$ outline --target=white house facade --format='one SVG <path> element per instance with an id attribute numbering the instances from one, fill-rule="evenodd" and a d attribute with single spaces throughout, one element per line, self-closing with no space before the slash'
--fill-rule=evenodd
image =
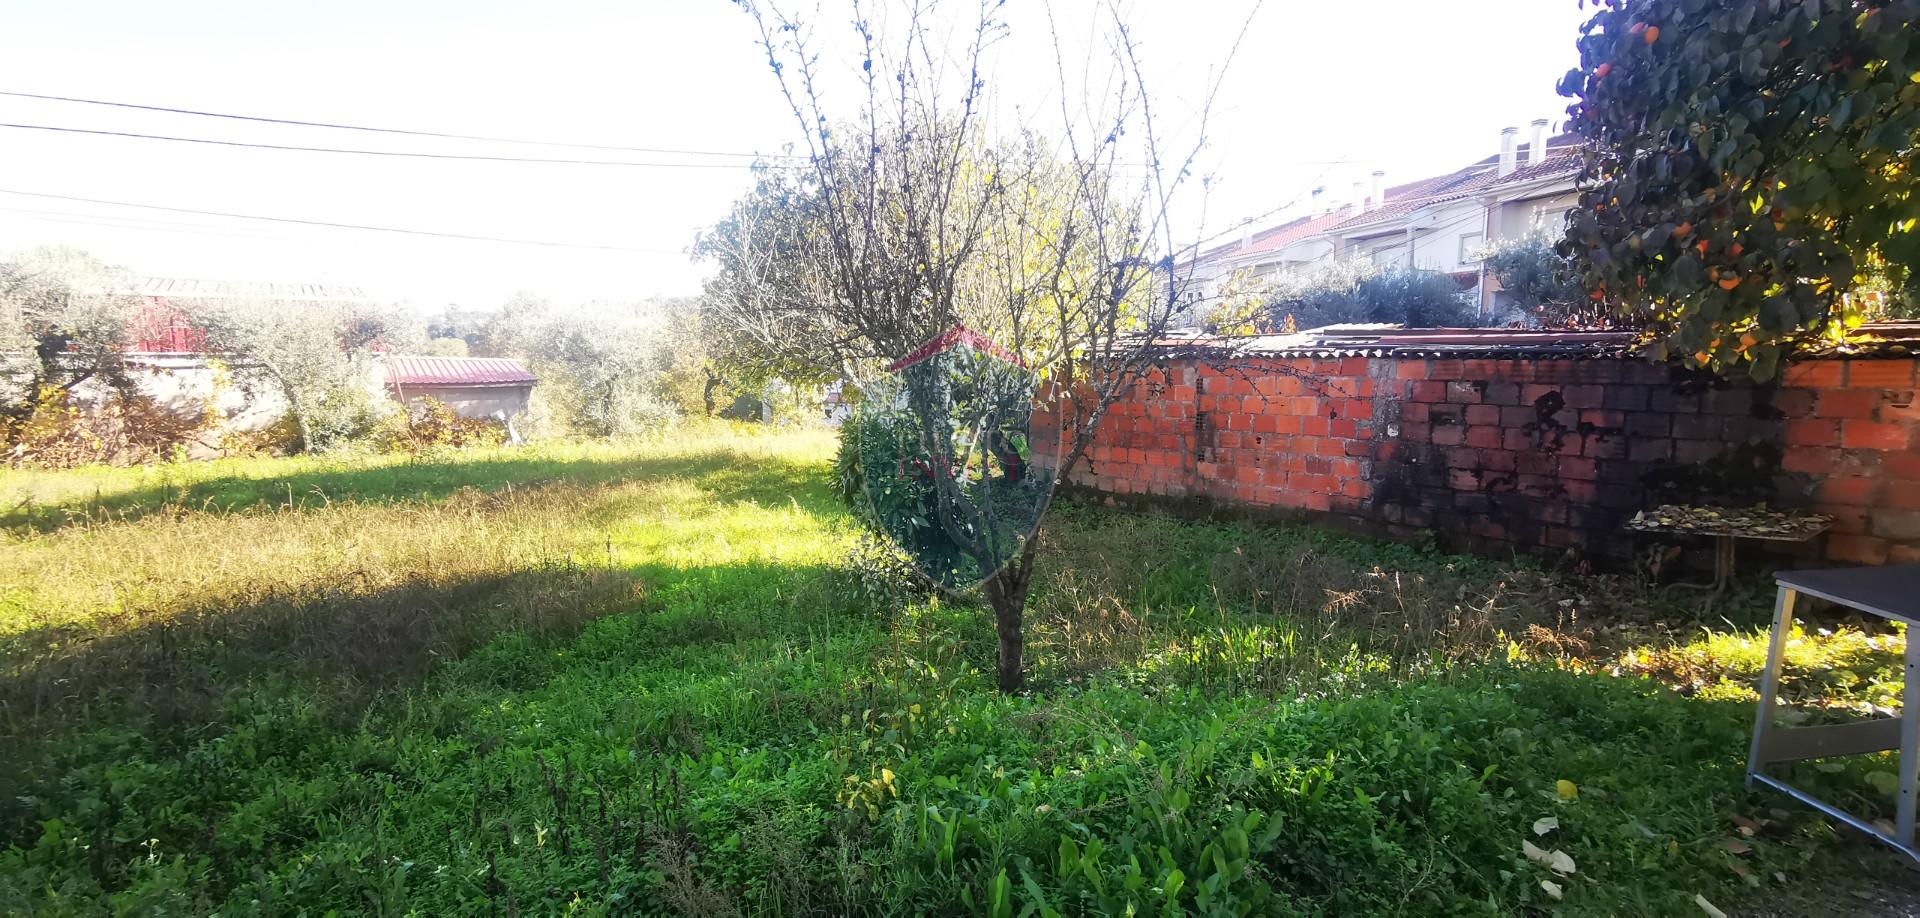
<path id="1" fill-rule="evenodd" d="M 1576 137 L 1549 136 L 1547 120 L 1534 121 L 1528 142 L 1518 143 L 1519 128 L 1502 130 L 1500 154 L 1451 173 L 1397 186 L 1384 186 L 1384 173 L 1374 172 L 1372 189 L 1353 203 L 1294 218 L 1258 232 L 1245 231 L 1238 241 L 1204 250 L 1188 267 L 1186 300 L 1194 306 L 1186 312 L 1190 322 L 1197 322 L 1235 276 L 1269 277 L 1308 271 L 1342 260 L 1362 258 L 1384 267 L 1409 267 L 1451 275 L 1487 315 L 1502 307 L 1497 283 L 1485 274 L 1478 252 L 1490 242 L 1523 237 L 1541 228 L 1558 236 L 1566 213 L 1576 202 L 1574 182 L 1581 165 Z"/>

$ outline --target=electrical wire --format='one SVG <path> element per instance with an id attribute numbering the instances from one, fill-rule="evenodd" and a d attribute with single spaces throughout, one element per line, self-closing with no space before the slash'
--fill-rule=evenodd
<path id="1" fill-rule="evenodd" d="M 678 155 L 732 157 L 767 159 L 804 158 L 786 154 L 766 155 L 741 152 L 675 148 L 605 145 L 500 137 L 355 125 L 213 112 L 161 106 L 12 91 L 0 91 L 0 96 L 110 107 L 271 124 L 423 137 L 581 149 Z"/>
<path id="2" fill-rule="evenodd" d="M 689 163 L 589 160 L 381 150 L 270 144 L 42 125 L 0 122 L 0 128 L 31 130 L 132 139 L 137 139 L 281 151 L 363 155 L 423 159 L 630 167 L 717 169 L 753 168 L 756 163 Z"/>
<path id="3" fill-rule="evenodd" d="M 345 229 L 483 242 L 652 254 L 665 254 L 666 250 L 583 243 L 537 240 L 346 223 L 212 211 L 7 189 L 0 189 L 1 194 L 197 215 L 261 221 L 338 229 Z"/>

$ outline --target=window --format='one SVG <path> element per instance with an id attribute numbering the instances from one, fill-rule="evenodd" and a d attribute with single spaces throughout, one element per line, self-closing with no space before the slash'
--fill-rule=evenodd
<path id="1" fill-rule="evenodd" d="M 1477 264 L 1482 260 L 1480 250 L 1483 246 L 1484 235 L 1480 233 L 1470 233 L 1460 235 L 1459 246 L 1458 263 L 1464 265 Z"/>

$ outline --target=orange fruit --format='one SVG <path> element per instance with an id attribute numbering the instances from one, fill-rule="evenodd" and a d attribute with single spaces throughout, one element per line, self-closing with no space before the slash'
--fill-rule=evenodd
<path id="1" fill-rule="evenodd" d="M 1718 285 L 1724 290 L 1730 291 L 1738 287 L 1741 283 L 1741 279 L 1734 277 L 1723 277 L 1718 281 Z"/>
<path id="2" fill-rule="evenodd" d="M 1730 255 L 1737 257 L 1745 250 L 1742 244 L 1738 242 L 1735 242 L 1730 246 L 1729 251 Z"/>
<path id="3" fill-rule="evenodd" d="M 1683 222 L 1674 228 L 1674 235 L 1683 238 L 1691 234 L 1693 229 L 1693 224 L 1690 222 Z"/>
<path id="4" fill-rule="evenodd" d="M 1660 29 L 1657 27 L 1648 27 L 1643 34 L 1643 39 L 1646 44 L 1650 45 L 1656 42 L 1660 34 Z"/>
<path id="5" fill-rule="evenodd" d="M 1611 71 L 1611 63 L 1603 63 L 1595 69 L 1595 75 L 1596 79 L 1604 79 Z"/>

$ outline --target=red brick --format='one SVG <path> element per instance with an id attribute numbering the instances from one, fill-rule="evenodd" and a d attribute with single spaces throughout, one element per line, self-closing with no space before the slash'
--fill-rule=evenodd
<path id="1" fill-rule="evenodd" d="M 1531 406 L 1550 394 L 1558 394 L 1560 390 L 1559 386 L 1536 384 L 1529 384 L 1521 387 L 1520 401 L 1523 406 Z"/>
<path id="2" fill-rule="evenodd" d="M 1889 545 L 1889 563 L 1900 564 L 1920 563 L 1920 546 L 1900 545 Z"/>
<path id="3" fill-rule="evenodd" d="M 1465 440 L 1466 444 L 1473 447 L 1484 449 L 1495 449 L 1501 447 L 1502 432 L 1500 428 L 1492 426 L 1474 426 L 1467 429 Z"/>
<path id="4" fill-rule="evenodd" d="M 1432 427 L 1425 423 L 1404 423 L 1399 426 L 1399 439 L 1411 442 L 1426 442 L 1431 439 Z"/>
<path id="5" fill-rule="evenodd" d="M 1785 450 L 1782 460 L 1782 470 L 1796 473 L 1816 475 L 1825 475 L 1832 472 L 1839 454 L 1836 450 L 1828 448 L 1806 447 Z M 1920 469 L 1916 469 L 1916 477 L 1920 479 Z"/>
<path id="6" fill-rule="evenodd" d="M 1812 414 L 1816 396 L 1815 391 L 1807 389 L 1781 389 L 1774 392 L 1773 405 L 1785 417 L 1804 417 Z"/>
<path id="7" fill-rule="evenodd" d="M 1327 418 L 1317 417 L 1299 417 L 1300 425 L 1299 433 L 1304 436 L 1319 437 L 1324 437 L 1328 435 L 1330 425 Z"/>
<path id="8" fill-rule="evenodd" d="M 1842 422 L 1841 445 L 1847 448 L 1858 448 L 1903 451 L 1909 448 L 1910 437 L 1909 427 L 1905 424 L 1876 422 L 1860 420 L 1847 420 Z"/>
<path id="9" fill-rule="evenodd" d="M 1588 458 L 1567 456 L 1561 458 L 1559 467 L 1560 475 L 1565 478 L 1585 480 L 1593 480 L 1597 475 L 1597 465 L 1595 460 Z"/>
<path id="10" fill-rule="evenodd" d="M 1840 445 L 1840 422 L 1835 420 L 1805 419 L 1797 419 L 1786 422 L 1784 430 L 1784 439 L 1789 446 L 1831 447 Z"/>
<path id="11" fill-rule="evenodd" d="M 1529 450 L 1533 447 L 1533 435 L 1526 430 L 1514 428 L 1508 428 L 1503 431 L 1501 445 L 1503 449 L 1517 452 Z"/>
<path id="12" fill-rule="evenodd" d="M 1398 361 L 1395 372 L 1395 377 L 1399 379 L 1426 380 L 1429 376 L 1428 360 L 1409 360 Z"/>
<path id="13" fill-rule="evenodd" d="M 1369 420 L 1374 417 L 1375 409 L 1373 401 L 1362 399 L 1350 399 L 1345 404 L 1344 412 L 1347 417 L 1357 420 Z"/>
<path id="14" fill-rule="evenodd" d="M 1888 481 L 1877 501 L 1879 505 L 1895 509 L 1910 510 L 1920 510 L 1920 482 L 1906 481 Z"/>
<path id="15" fill-rule="evenodd" d="M 1511 451 L 1498 449 L 1489 449 L 1481 452 L 1482 468 L 1491 471 L 1515 471 L 1517 455 Z"/>
<path id="16" fill-rule="evenodd" d="M 1580 420 L 1582 424 L 1598 428 L 1618 429 L 1624 427 L 1627 418 L 1623 411 L 1615 410 L 1599 410 L 1589 409 L 1580 412 Z"/>
<path id="17" fill-rule="evenodd" d="M 1335 438 L 1344 439 L 1352 439 L 1356 437 L 1358 430 L 1357 422 L 1346 418 L 1337 418 L 1329 421 L 1329 435 Z"/>
<path id="18" fill-rule="evenodd" d="M 1565 387 L 1562 392 L 1566 407 L 1581 409 L 1597 409 L 1603 407 L 1604 399 L 1604 391 L 1602 387 L 1597 385 L 1579 385 Z"/>
<path id="19" fill-rule="evenodd" d="M 1842 361 L 1819 360 L 1789 364 L 1783 376 L 1783 384 L 1787 386 L 1826 389 L 1839 387 L 1844 380 L 1846 367 Z"/>
<path id="20" fill-rule="evenodd" d="M 1817 509 L 1831 517 L 1830 532 L 1837 534 L 1867 534 L 1870 528 L 1869 509 L 1861 507 L 1816 505 Z"/>
<path id="21" fill-rule="evenodd" d="M 1448 472 L 1448 487 L 1457 491 L 1478 491 L 1480 484 L 1479 478 L 1471 470 L 1462 468 L 1454 468 Z"/>
<path id="22" fill-rule="evenodd" d="M 1839 418 L 1862 419 L 1871 418 L 1880 400 L 1880 391 L 1869 389 L 1836 389 L 1819 392 L 1814 415 L 1821 418 Z"/>
<path id="23" fill-rule="evenodd" d="M 1847 376 L 1849 388 L 1911 388 L 1915 381 L 1915 362 L 1909 358 L 1880 360 L 1859 360 L 1849 361 Z"/>
<path id="24" fill-rule="evenodd" d="M 1817 493 L 1817 500 L 1824 505 L 1853 506 L 1867 506 L 1872 505 L 1878 481 L 1870 478 L 1831 478 L 1822 482 Z"/>
<path id="25" fill-rule="evenodd" d="M 1343 376 L 1362 376 L 1368 372 L 1368 359 L 1363 357 L 1348 357 L 1340 360 L 1336 371 Z"/>
<path id="26" fill-rule="evenodd" d="M 1465 440 L 1465 429 L 1456 425 L 1433 427 L 1431 437 L 1433 444 L 1444 446 L 1453 446 L 1462 444 Z"/>
<path id="27" fill-rule="evenodd" d="M 1254 432 L 1268 434 L 1277 433 L 1277 418 L 1270 414 L 1261 413 L 1253 416 L 1251 420 L 1251 427 Z"/>
<path id="28" fill-rule="evenodd" d="M 1501 410 L 1499 406 L 1483 404 L 1467 405 L 1464 414 L 1464 420 L 1470 425 L 1497 425 L 1501 416 Z"/>
<path id="29" fill-rule="evenodd" d="M 1464 374 L 1464 367 L 1463 362 L 1457 359 L 1435 359 L 1430 362 L 1427 378 L 1433 380 L 1449 381 L 1462 379 Z"/>
<path id="30" fill-rule="evenodd" d="M 1477 468 L 1480 464 L 1479 453 L 1476 449 L 1461 447 L 1447 448 L 1444 452 L 1446 466 L 1450 468 L 1465 469 Z"/>
<path id="31" fill-rule="evenodd" d="M 1371 488 L 1365 480 L 1358 478 L 1351 478 L 1346 480 L 1341 490 L 1342 494 L 1347 497 L 1357 499 L 1365 499 L 1371 496 Z"/>
<path id="32" fill-rule="evenodd" d="M 1410 397 L 1417 402 L 1438 403 L 1447 401 L 1447 385 L 1442 381 L 1423 380 L 1412 383 Z"/>
<path id="33" fill-rule="evenodd" d="M 1883 472 L 1893 478 L 1910 481 L 1920 481 L 1920 453 L 1908 451 L 1883 454 L 1881 466 Z"/>
<path id="34" fill-rule="evenodd" d="M 1884 564 L 1888 559 L 1889 545 L 1886 540 L 1869 536 L 1857 535 L 1832 535 L 1828 537 L 1827 550 L 1827 557 L 1832 560 L 1853 562 L 1873 565 Z"/>

